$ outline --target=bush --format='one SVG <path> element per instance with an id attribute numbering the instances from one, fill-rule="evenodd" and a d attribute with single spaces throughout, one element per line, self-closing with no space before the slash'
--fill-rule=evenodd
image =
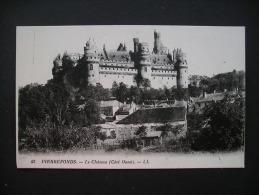
<path id="1" fill-rule="evenodd" d="M 199 132 L 190 132 L 191 141 L 192 149 L 197 150 L 205 150 L 209 151 L 216 150 L 233 150 L 238 149 L 243 146 L 244 142 L 245 114 L 245 110 L 244 99 L 237 96 L 226 96 L 222 101 L 213 103 L 204 111 L 203 116 L 204 121 L 202 126 Z"/>
<path id="2" fill-rule="evenodd" d="M 99 132 L 100 128 L 94 127 L 89 128 L 83 127 L 71 127 L 66 125 L 56 126 L 50 122 L 40 124 L 36 125 L 32 125 L 26 128 L 26 130 L 22 132 L 19 136 L 19 150 L 27 149 L 28 150 L 37 150 L 41 151 L 48 150 L 65 150 L 70 149 L 74 147 L 81 148 L 85 148 L 90 146 L 96 143 L 96 137 Z"/>

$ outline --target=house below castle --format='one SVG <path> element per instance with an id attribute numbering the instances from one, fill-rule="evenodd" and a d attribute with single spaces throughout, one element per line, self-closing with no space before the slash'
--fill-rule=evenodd
<path id="1" fill-rule="evenodd" d="M 203 112 L 206 108 L 208 106 L 213 102 L 215 102 L 222 101 L 225 97 L 227 95 L 238 95 L 244 97 L 245 97 L 245 92 L 238 92 L 238 90 L 234 91 L 230 91 L 224 90 L 224 92 L 216 93 L 216 91 L 213 91 L 215 92 L 209 94 L 205 92 L 198 97 L 191 97 L 188 104 L 188 111 L 189 113 L 194 112 L 199 114 L 203 113 Z"/>

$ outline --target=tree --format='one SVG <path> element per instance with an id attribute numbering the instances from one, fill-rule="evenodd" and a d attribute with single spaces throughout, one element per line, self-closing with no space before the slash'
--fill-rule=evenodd
<path id="1" fill-rule="evenodd" d="M 169 99 L 171 94 L 170 95 L 170 91 L 165 85 L 164 87 L 164 91 L 163 89 L 164 93 L 165 97 L 166 95 L 166 99 Z"/>
<path id="2" fill-rule="evenodd" d="M 135 133 L 135 135 L 139 137 L 140 138 L 145 137 L 147 134 L 146 129 L 147 131 L 147 127 L 145 126 L 140 126 Z"/>
<path id="3" fill-rule="evenodd" d="M 68 71 L 72 69 L 74 65 L 74 63 L 71 59 L 66 57 L 65 59 L 63 56 L 62 61 L 62 66 L 66 72 L 67 71 Z"/>
<path id="4" fill-rule="evenodd" d="M 171 99 L 182 100 L 187 101 L 189 98 L 189 94 L 188 89 L 180 88 L 181 89 L 172 88 L 171 91 Z"/>
<path id="5" fill-rule="evenodd" d="M 111 92 L 113 97 L 116 97 L 118 88 L 118 85 L 116 81 L 114 81 L 112 85 Z"/>
<path id="6" fill-rule="evenodd" d="M 87 101 L 86 99 L 84 110 L 85 119 L 85 123 L 84 126 L 91 126 L 93 124 L 98 124 L 100 121 L 100 109 L 97 101 L 92 99 L 88 99 Z"/>
<path id="7" fill-rule="evenodd" d="M 243 145 L 244 141 L 244 130 L 245 110 L 244 99 L 237 96 L 226 96 L 222 101 L 213 103 L 204 111 L 203 115 L 205 123 L 200 131 L 197 136 L 193 141 L 192 148 L 200 150 L 227 150 L 237 149 Z"/>
<path id="8" fill-rule="evenodd" d="M 141 74 L 138 74 L 134 76 L 134 80 L 137 84 L 137 87 L 140 88 L 141 87 L 143 82 L 143 78 Z"/>
<path id="9" fill-rule="evenodd" d="M 161 136 L 164 137 L 168 137 L 168 136 L 170 132 L 174 134 L 176 137 L 180 132 L 180 128 L 178 126 L 174 127 L 170 124 L 169 123 L 165 123 L 165 124 L 156 128 L 157 131 L 162 131 Z"/>
<path id="10" fill-rule="evenodd" d="M 45 94 L 44 96 L 45 91 L 44 86 L 43 86 L 36 83 L 34 84 L 27 85 L 24 87 L 19 89 L 19 107 L 18 111 L 19 121 L 19 127 L 24 130 L 27 126 L 27 125 L 32 123 L 33 122 L 41 122 L 45 120 L 47 113 L 47 100 Z"/>
<path id="11" fill-rule="evenodd" d="M 168 137 L 170 131 L 171 133 L 172 129 L 172 125 L 168 124 L 170 123 L 165 123 L 165 124 L 156 128 L 157 131 L 162 131 L 161 136 L 164 137 Z"/>
<path id="12" fill-rule="evenodd" d="M 139 102 L 140 104 L 141 97 L 141 93 L 140 89 L 134 86 L 131 86 L 128 93 L 128 97 L 130 102 L 132 102 L 132 101 L 138 104 Z"/>
<path id="13" fill-rule="evenodd" d="M 117 100 L 123 103 L 127 100 L 127 96 L 128 92 L 127 85 L 122 82 L 120 83 L 119 84 L 116 95 Z"/>
<path id="14" fill-rule="evenodd" d="M 189 85 L 188 88 L 188 92 L 189 90 L 190 97 L 197 97 L 201 95 L 203 91 L 202 91 L 200 87 L 193 86 Z"/>
<path id="15" fill-rule="evenodd" d="M 144 140 L 142 138 L 146 137 L 147 133 L 147 131 L 146 133 L 147 127 L 145 126 L 140 126 L 135 133 L 136 137 L 134 138 L 137 150 L 141 149 L 143 148 L 145 144 L 144 145 Z"/>
<path id="16" fill-rule="evenodd" d="M 145 78 L 144 80 L 143 78 L 142 85 L 144 88 L 150 88 L 151 87 L 151 83 L 149 79 Z"/>

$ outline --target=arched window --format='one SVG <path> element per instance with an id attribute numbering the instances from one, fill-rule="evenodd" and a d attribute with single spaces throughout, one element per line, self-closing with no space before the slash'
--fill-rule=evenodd
<path id="1" fill-rule="evenodd" d="M 93 70 L 93 64 L 90 64 L 90 70 Z"/>

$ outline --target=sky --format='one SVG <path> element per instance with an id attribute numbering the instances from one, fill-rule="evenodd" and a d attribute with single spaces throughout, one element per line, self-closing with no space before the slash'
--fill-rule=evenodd
<path id="1" fill-rule="evenodd" d="M 17 86 L 21 87 L 31 83 L 46 84 L 47 80 L 52 79 L 52 73 L 53 61 L 57 54 L 63 54 L 65 51 L 75 53 L 84 53 L 84 47 L 89 38 L 93 37 L 100 51 L 105 43 L 106 50 L 113 49 L 117 49 L 120 43 L 126 43 L 128 50 L 133 50 L 133 38 L 139 38 L 140 42 L 147 42 L 149 45 L 149 50 L 152 51 L 154 44 L 154 30 L 161 33 L 161 42 L 172 52 L 174 48 L 181 48 L 185 54 L 186 52 L 189 69 L 189 75 L 201 75 L 212 76 L 215 74 L 233 71 L 233 69 L 240 70 L 245 70 L 245 27 L 186 26 L 109 26 L 19 26 L 16 30 L 16 78 Z"/>

